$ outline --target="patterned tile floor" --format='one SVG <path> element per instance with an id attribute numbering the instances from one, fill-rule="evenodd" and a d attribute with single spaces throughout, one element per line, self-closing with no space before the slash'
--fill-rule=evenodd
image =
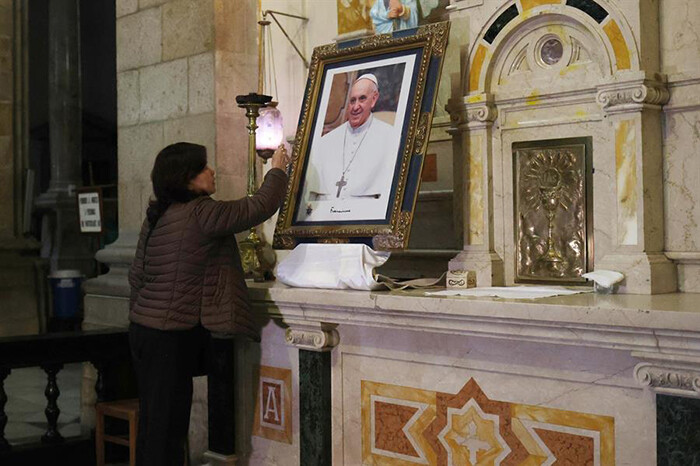
<path id="1" fill-rule="evenodd" d="M 41 368 L 34 367 L 12 370 L 5 382 L 5 389 L 8 399 L 5 409 L 8 420 L 5 430 L 5 437 L 13 445 L 37 441 L 46 432 L 47 422 L 44 412 L 47 402 L 44 392 L 47 382 L 47 376 Z M 58 373 L 57 382 L 60 392 L 57 403 L 60 410 L 58 421 L 59 432 L 65 437 L 80 435 L 80 392 L 82 372 L 82 363 L 64 365 L 63 369 Z"/>

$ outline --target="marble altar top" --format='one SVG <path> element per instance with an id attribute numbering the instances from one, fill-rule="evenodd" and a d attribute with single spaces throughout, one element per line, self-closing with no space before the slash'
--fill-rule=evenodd
<path id="1" fill-rule="evenodd" d="M 481 297 L 450 297 L 426 296 L 423 291 L 379 292 L 292 288 L 278 283 L 248 283 L 250 293 L 254 306 L 264 308 L 269 316 L 287 320 L 403 328 L 441 333 L 452 333 L 576 345 L 610 347 L 640 351 L 680 353 L 700 358 L 700 294 L 678 293 L 655 295 L 605 295 L 590 293 L 530 300 Z"/>

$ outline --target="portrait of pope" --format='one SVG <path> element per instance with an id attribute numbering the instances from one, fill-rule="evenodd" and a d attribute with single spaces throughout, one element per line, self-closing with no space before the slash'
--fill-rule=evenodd
<path id="1" fill-rule="evenodd" d="M 382 175 L 393 171 L 395 160 L 387 152 L 396 144 L 387 144 L 392 138 L 394 127 L 375 117 L 372 112 L 380 95 L 377 80 L 374 74 L 363 74 L 352 85 L 346 110 L 347 121 L 322 137 L 316 149 L 326 155 L 315 164 L 314 169 L 318 172 L 316 186 L 310 186 L 310 200 L 330 200 L 334 198 L 370 198 L 379 199 L 385 192 L 387 177 Z"/>
<path id="2" fill-rule="evenodd" d="M 297 220 L 344 220 L 357 219 L 358 209 L 363 209 L 373 218 L 383 218 L 388 204 L 398 158 L 404 112 L 397 112 L 401 95 L 406 94 L 408 86 L 404 86 L 405 62 L 381 67 L 359 69 L 350 73 L 340 73 L 336 76 L 345 84 L 344 93 L 337 90 L 342 87 L 335 83 L 328 92 L 326 108 L 322 117 L 324 124 L 312 142 L 297 216 Z M 334 99 L 342 102 L 334 104 Z"/>

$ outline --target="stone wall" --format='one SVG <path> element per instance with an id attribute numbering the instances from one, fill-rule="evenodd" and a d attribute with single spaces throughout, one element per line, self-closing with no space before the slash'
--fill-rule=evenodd
<path id="1" fill-rule="evenodd" d="M 257 64 L 255 24 L 255 1 L 231 2 L 220 0 L 143 0 L 139 1 L 117 1 L 117 53 L 118 91 L 120 230 L 139 230 L 151 192 L 149 175 L 156 153 L 166 145 L 180 141 L 196 142 L 207 147 L 210 165 L 216 167 L 220 199 L 226 199 L 243 195 L 245 191 L 246 170 L 244 149 L 246 141 L 244 112 L 235 105 L 235 95 L 255 90 Z"/>
<path id="2" fill-rule="evenodd" d="M 0 308 L 0 335 L 28 334 L 36 332 L 42 325 L 37 316 L 37 307 L 39 302 L 37 285 L 42 284 L 37 277 L 36 261 L 38 248 L 34 240 L 21 238 L 21 212 L 19 208 L 23 195 L 21 177 L 23 170 L 19 147 L 21 140 L 16 140 L 16 135 L 21 135 L 21 103 L 18 99 L 14 83 L 22 83 L 15 76 L 17 58 L 16 50 L 22 45 L 15 40 L 15 35 L 20 35 L 21 25 L 15 22 L 15 17 L 19 18 L 21 11 L 19 3 L 11 0 L 0 0 L 0 298 L 3 304 Z"/>
<path id="3" fill-rule="evenodd" d="M 208 7 L 197 9 L 193 2 L 117 1 L 117 49 L 119 182 L 120 230 L 139 230 L 151 192 L 149 174 L 156 155 L 167 143 L 185 140 L 205 145 L 211 158 L 215 156 L 213 45 L 214 34 L 212 1 L 206 2 Z M 194 14 L 190 21 L 186 20 L 188 13 Z"/>

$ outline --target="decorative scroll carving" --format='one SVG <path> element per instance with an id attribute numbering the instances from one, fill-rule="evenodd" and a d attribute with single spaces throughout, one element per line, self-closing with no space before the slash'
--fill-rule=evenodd
<path id="1" fill-rule="evenodd" d="M 667 102 L 669 98 L 669 93 L 665 84 L 661 82 L 648 80 L 644 80 L 640 82 L 629 82 L 616 84 L 599 88 L 596 99 L 603 109 L 609 113 L 616 113 L 628 111 L 637 111 L 646 106 L 659 107 Z"/>
<path id="2" fill-rule="evenodd" d="M 494 121 L 497 116 L 497 112 L 496 108 L 493 104 L 489 103 L 479 103 L 481 104 L 468 105 L 466 110 L 467 116 L 467 121 L 470 123 L 474 122 L 481 123 L 490 123 Z"/>
<path id="3" fill-rule="evenodd" d="M 700 397 L 700 371 L 687 368 L 657 365 L 652 363 L 640 363 L 635 368 L 634 372 L 635 378 L 639 384 L 650 387 L 653 390 L 662 393 L 689 396 Z"/>
<path id="4" fill-rule="evenodd" d="M 464 131 L 468 128 L 473 129 L 485 128 L 493 124 L 498 115 L 497 109 L 490 94 L 482 94 L 465 98 L 464 101 L 451 98 L 445 108 L 450 115 L 451 128 L 447 131 L 453 135 L 459 132 Z"/>
<path id="5" fill-rule="evenodd" d="M 285 333 L 285 340 L 287 344 L 303 349 L 318 351 L 326 351 L 331 349 L 339 343 L 339 337 L 337 331 L 332 328 L 297 328 L 289 327 Z"/>

